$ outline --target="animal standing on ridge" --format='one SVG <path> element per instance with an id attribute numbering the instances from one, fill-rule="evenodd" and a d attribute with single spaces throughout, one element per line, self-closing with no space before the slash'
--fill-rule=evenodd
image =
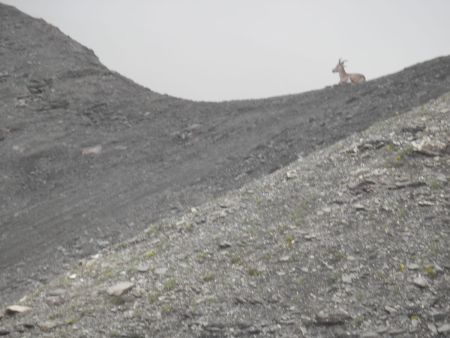
<path id="1" fill-rule="evenodd" d="M 348 83 L 362 83 L 366 81 L 366 77 L 362 74 L 356 73 L 347 73 L 344 68 L 344 63 L 347 61 L 339 59 L 338 63 L 334 69 L 331 71 L 334 73 L 338 72 L 339 74 L 340 80 L 339 84 Z"/>

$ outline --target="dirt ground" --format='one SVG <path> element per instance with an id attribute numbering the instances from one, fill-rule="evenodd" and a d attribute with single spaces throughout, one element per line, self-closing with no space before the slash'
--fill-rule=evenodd
<path id="1" fill-rule="evenodd" d="M 34 290 L 79 259 L 110 245 L 134 236 L 162 217 L 181 215 L 193 207 L 279 169 L 294 161 L 383 120 L 409 110 L 450 91 L 450 57 L 442 57 L 405 69 L 398 73 L 370 81 L 360 86 L 334 86 L 301 94 L 266 99 L 215 103 L 187 101 L 156 93 L 140 86 L 103 66 L 92 51 L 82 46 L 42 20 L 34 19 L 8 6 L 0 6 L 0 306 L 22 297 L 26 291 Z"/>

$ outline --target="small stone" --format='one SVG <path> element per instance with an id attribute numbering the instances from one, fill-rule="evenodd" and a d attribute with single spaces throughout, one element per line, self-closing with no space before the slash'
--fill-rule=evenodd
<path id="1" fill-rule="evenodd" d="M 427 326 L 428 328 L 432 333 L 434 335 L 438 334 L 438 331 L 434 323 L 428 323 Z"/>
<path id="2" fill-rule="evenodd" d="M 389 313 L 390 314 L 396 313 L 397 312 L 397 308 L 396 310 L 395 308 L 388 305 L 384 307 L 385 311 Z"/>
<path id="3" fill-rule="evenodd" d="M 410 270 L 417 270 L 421 267 L 417 264 L 413 263 L 409 263 L 408 265 L 407 263 L 407 268 Z"/>
<path id="4" fill-rule="evenodd" d="M 286 177 L 289 181 L 289 179 L 293 179 L 297 177 L 297 173 L 293 170 L 289 170 L 291 171 L 287 171 L 286 173 Z"/>
<path id="5" fill-rule="evenodd" d="M 304 237 L 304 239 L 310 241 L 316 238 L 317 236 L 314 234 L 306 234 Z"/>
<path id="6" fill-rule="evenodd" d="M 57 327 L 59 324 L 53 321 L 48 321 L 38 324 L 38 326 L 42 331 L 47 332 L 48 332 Z"/>
<path id="7" fill-rule="evenodd" d="M 134 284 L 130 282 L 120 282 L 115 285 L 111 287 L 107 290 L 107 293 L 112 296 L 120 296 L 122 295 L 134 287 Z"/>
<path id="8" fill-rule="evenodd" d="M 343 274 L 342 276 L 342 280 L 343 282 L 348 284 L 352 283 L 352 282 L 355 277 L 355 275 L 353 274 Z"/>
<path id="9" fill-rule="evenodd" d="M 352 206 L 358 211 L 363 211 L 367 210 L 366 207 L 361 204 L 357 203 L 356 203 Z"/>
<path id="10" fill-rule="evenodd" d="M 352 317 L 346 312 L 342 310 L 334 312 L 330 312 L 320 311 L 316 316 L 316 324 L 321 325 L 331 326 L 332 325 L 341 325 L 345 323 L 347 321 L 352 319 Z"/>
<path id="11" fill-rule="evenodd" d="M 232 246 L 231 243 L 224 241 L 225 242 L 220 242 L 218 246 L 220 247 L 218 248 L 222 250 L 225 249 L 230 248 Z"/>
<path id="12" fill-rule="evenodd" d="M 75 274 L 71 274 L 67 277 L 72 280 L 76 279 L 77 275 Z"/>
<path id="13" fill-rule="evenodd" d="M 149 269 L 150 268 L 149 264 L 143 263 L 142 263 L 138 265 L 137 270 L 138 272 L 143 273 L 147 272 Z"/>
<path id="14" fill-rule="evenodd" d="M 288 262 L 290 260 L 290 256 L 284 256 L 280 258 L 279 261 L 282 262 Z"/>
<path id="15" fill-rule="evenodd" d="M 450 325 L 449 323 L 445 323 L 447 324 L 444 324 L 437 328 L 437 331 L 442 334 L 443 333 L 449 333 L 450 331 Z"/>
<path id="16" fill-rule="evenodd" d="M 415 151 L 424 155 L 431 156 L 438 156 L 441 154 L 446 152 L 448 148 L 448 144 L 445 142 L 440 141 L 442 140 L 434 140 L 427 136 L 427 137 L 417 141 L 414 141 L 411 143 L 413 148 Z"/>
<path id="17" fill-rule="evenodd" d="M 156 268 L 154 272 L 159 275 L 163 275 L 167 273 L 167 268 L 163 267 L 159 267 L 161 268 Z"/>
<path id="18" fill-rule="evenodd" d="M 428 283 L 426 279 L 420 275 L 413 279 L 413 284 L 421 288 L 427 288 L 429 286 Z"/>
<path id="19" fill-rule="evenodd" d="M 6 313 L 9 314 L 25 313 L 30 311 L 32 310 L 30 307 L 18 305 L 11 305 L 6 308 Z"/>
<path id="20" fill-rule="evenodd" d="M 51 296 L 61 296 L 65 295 L 66 291 L 67 290 L 59 288 L 57 289 L 56 289 L 49 291 L 48 295 Z"/>
<path id="21" fill-rule="evenodd" d="M 97 146 L 87 147 L 82 149 L 82 155 L 97 155 L 101 153 L 102 151 L 102 145 L 95 145 Z"/>
<path id="22" fill-rule="evenodd" d="M 420 206 L 433 206 L 434 204 L 434 203 L 430 201 L 422 200 L 423 201 L 419 201 L 418 204 Z"/>
<path id="23" fill-rule="evenodd" d="M 222 200 L 224 201 L 219 201 L 219 206 L 222 208 L 227 209 L 225 208 L 230 208 L 232 205 L 231 201 L 227 200 Z"/>
<path id="24" fill-rule="evenodd" d="M 429 316 L 435 321 L 444 321 L 450 314 L 450 313 L 444 311 L 440 311 L 435 309 L 433 309 L 429 312 Z"/>
<path id="25" fill-rule="evenodd" d="M 10 334 L 10 331 L 4 328 L 0 328 L 0 336 L 6 336 Z"/>
<path id="26" fill-rule="evenodd" d="M 400 335 L 406 332 L 406 330 L 405 329 L 401 329 L 396 328 L 389 330 L 388 333 L 393 336 L 398 335 Z"/>
<path id="27" fill-rule="evenodd" d="M 378 333 L 377 332 L 370 331 L 362 333 L 360 337 L 363 338 L 375 338 L 380 337 Z"/>

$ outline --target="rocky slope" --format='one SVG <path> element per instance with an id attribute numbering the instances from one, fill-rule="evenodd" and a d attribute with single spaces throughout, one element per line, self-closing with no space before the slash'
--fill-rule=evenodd
<path id="1" fill-rule="evenodd" d="M 10 337 L 380 337 L 425 337 L 450 335 L 450 128 L 450 93 L 408 113 L 388 119 L 331 146 L 315 152 L 272 174 L 192 210 L 183 216 L 169 218 L 151 225 L 139 236 L 94 255 L 23 299 L 20 305 L 28 307 L 23 314 L 5 313 L 0 323 L 0 332 Z"/>
<path id="2" fill-rule="evenodd" d="M 24 291 L 36 288 L 65 266 L 112 243 L 116 243 L 139 233 L 152 222 L 172 214 L 180 215 L 192 207 L 280 168 L 303 156 L 334 143 L 379 121 L 406 111 L 450 90 L 450 57 L 443 57 L 408 68 L 398 73 L 357 86 L 338 86 L 296 95 L 259 100 L 217 103 L 193 102 L 158 94 L 140 86 L 101 65 L 93 53 L 43 21 L 31 18 L 11 7 L 0 4 L 0 199 L 0 304 L 6 304 L 19 298 Z"/>

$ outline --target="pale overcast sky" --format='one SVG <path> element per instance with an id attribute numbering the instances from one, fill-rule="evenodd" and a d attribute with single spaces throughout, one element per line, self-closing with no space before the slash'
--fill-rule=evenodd
<path id="1" fill-rule="evenodd" d="M 106 66 L 155 91 L 189 99 L 214 101 L 231 99 L 258 98 L 294 93 L 321 88 L 338 82 L 338 75 L 330 73 L 340 56 L 348 60 L 348 71 L 362 72 L 370 79 L 398 71 L 410 65 L 439 56 L 450 54 L 450 0 L 248 0 L 0 0 L 36 17 L 41 17 L 81 43 L 93 49 Z"/>

